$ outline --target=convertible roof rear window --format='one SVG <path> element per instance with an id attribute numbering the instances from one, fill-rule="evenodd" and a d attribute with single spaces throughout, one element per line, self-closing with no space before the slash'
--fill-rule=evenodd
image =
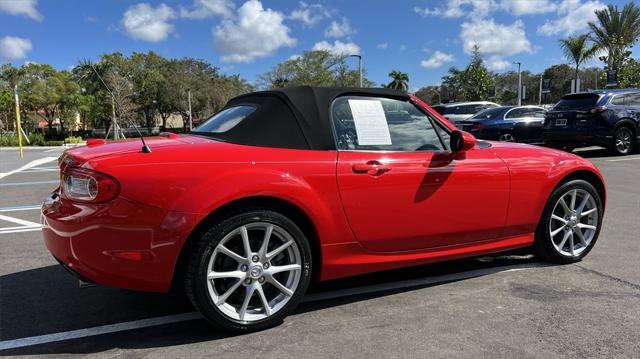
<path id="1" fill-rule="evenodd" d="M 206 121 L 194 131 L 198 132 L 223 133 L 229 131 L 257 109 L 254 106 L 244 105 L 242 106 L 235 106 L 227 108 L 217 113 Z"/>

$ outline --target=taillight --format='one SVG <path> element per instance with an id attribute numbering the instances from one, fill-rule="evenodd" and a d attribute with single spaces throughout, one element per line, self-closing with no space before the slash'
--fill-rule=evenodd
<path id="1" fill-rule="evenodd" d="M 486 128 L 486 126 L 484 124 L 480 123 L 477 123 L 473 124 L 470 130 L 473 131 L 481 130 L 482 129 Z"/>
<path id="2" fill-rule="evenodd" d="M 109 201 L 115 198 L 119 194 L 120 186 L 116 179 L 104 174 L 95 171 L 79 168 L 70 168 L 62 174 L 61 182 L 61 186 L 63 194 L 66 198 L 75 201 L 91 203 L 101 203 Z"/>
<path id="3" fill-rule="evenodd" d="M 599 107 L 591 108 L 589 112 L 593 114 L 594 113 L 601 113 L 607 110 L 607 107 L 605 106 L 601 106 Z"/>

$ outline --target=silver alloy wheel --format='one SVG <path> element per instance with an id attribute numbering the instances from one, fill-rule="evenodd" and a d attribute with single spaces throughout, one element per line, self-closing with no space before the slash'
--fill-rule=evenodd
<path id="1" fill-rule="evenodd" d="M 615 139 L 616 145 L 616 149 L 621 153 L 626 153 L 630 150 L 632 143 L 631 139 L 632 135 L 630 131 L 625 128 L 623 128 L 618 131 L 617 131 Z"/>
<path id="2" fill-rule="evenodd" d="M 596 201 L 586 190 L 580 189 L 572 189 L 561 196 L 556 203 L 553 209 L 549 223 L 549 232 L 552 243 L 555 248 L 560 254 L 570 257 L 577 257 L 586 249 L 587 249 L 594 238 L 597 231 L 598 219 L 598 210 Z"/>
<path id="3" fill-rule="evenodd" d="M 515 142 L 515 140 L 514 136 L 510 133 L 504 133 L 500 135 L 499 140 L 505 142 Z"/>
<path id="4" fill-rule="evenodd" d="M 282 309 L 294 294 L 300 281 L 302 261 L 300 251 L 292 236 L 283 228 L 275 224 L 264 222 L 253 222 L 234 229 L 219 242 L 209 260 L 207 268 L 207 285 L 209 296 L 215 306 L 225 315 L 235 321 L 244 323 L 253 322 L 267 318 Z"/>

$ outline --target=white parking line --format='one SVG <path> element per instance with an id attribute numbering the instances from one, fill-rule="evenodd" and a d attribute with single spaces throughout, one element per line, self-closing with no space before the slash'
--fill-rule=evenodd
<path id="1" fill-rule="evenodd" d="M 0 173 L 0 179 L 16 173 L 18 173 L 27 169 L 29 169 L 52 161 L 57 160 L 57 157 L 45 157 L 43 158 L 34 160 L 17 169 L 8 172 Z"/>
<path id="2" fill-rule="evenodd" d="M 55 184 L 60 182 L 60 180 L 44 180 L 40 181 L 36 181 L 16 182 L 4 183 L 0 183 L 0 187 L 22 186 L 36 185 L 45 184 Z"/>
<path id="3" fill-rule="evenodd" d="M 23 226 L 31 227 L 40 226 L 40 224 L 38 223 L 33 222 L 16 218 L 4 215 L 0 215 L 0 220 L 2 220 L 22 225 Z M 12 228 L 10 227 L 3 227 L 5 228 L 0 228 L 0 230 L 5 229 Z"/>
<path id="4" fill-rule="evenodd" d="M 606 160 L 609 162 L 618 162 L 625 161 L 636 160 L 640 160 L 640 157 L 627 157 L 623 158 L 610 160 Z"/>
<path id="5" fill-rule="evenodd" d="M 3 341 L 0 342 L 0 350 L 12 349 L 36 345 L 94 336 L 118 332 L 151 327 L 193 320 L 203 318 L 197 311 L 179 314 L 145 319 L 62 332 Z M 528 264 L 507 266 L 500 269 L 494 268 L 486 268 L 464 272 L 424 278 L 366 286 L 320 293 L 316 293 L 305 296 L 301 302 L 305 303 L 379 292 L 428 285 L 472 278 L 488 274 L 503 273 L 543 266 L 529 263 Z"/>
<path id="6" fill-rule="evenodd" d="M 0 207 L 0 212 L 9 212 L 20 211 L 33 210 L 37 210 L 41 209 L 41 205 L 27 205 L 23 206 L 5 207 Z"/>
<path id="7" fill-rule="evenodd" d="M 0 230 L 0 234 L 4 234 L 21 233 L 26 232 L 39 231 L 42 229 L 41 226 L 37 226 L 39 227 L 23 227 L 19 229 L 7 230 Z"/>

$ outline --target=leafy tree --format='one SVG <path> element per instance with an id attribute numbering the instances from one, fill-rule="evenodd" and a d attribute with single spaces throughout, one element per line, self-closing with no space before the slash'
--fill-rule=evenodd
<path id="1" fill-rule="evenodd" d="M 417 91 L 416 91 L 414 95 L 422 100 L 429 105 L 433 105 L 441 103 L 442 96 L 441 95 L 441 86 L 427 86 L 421 88 Z"/>
<path id="2" fill-rule="evenodd" d="M 592 32 L 591 37 L 595 44 L 607 54 L 600 59 L 606 63 L 609 69 L 617 70 L 621 65 L 627 51 L 637 42 L 640 35 L 640 8 L 634 2 L 630 2 L 623 7 L 622 11 L 619 11 L 617 6 L 609 4 L 606 9 L 596 10 L 595 13 L 597 18 L 597 22 L 589 22 L 589 26 Z"/>
<path id="3" fill-rule="evenodd" d="M 476 44 L 474 47 L 471 61 L 464 71 L 462 81 L 462 94 L 465 100 L 472 101 L 485 100 L 488 96 L 489 87 L 493 85 L 493 81 L 490 74 L 485 65 L 479 51 L 479 48 Z"/>
<path id="4" fill-rule="evenodd" d="M 304 85 L 329 87 L 333 86 L 344 87 L 355 87 L 359 86 L 359 71 L 355 70 L 349 70 L 345 57 L 335 55 L 327 51 L 322 50 L 320 51 L 307 51 L 300 57 L 287 60 L 277 65 L 270 71 L 262 75 L 259 80 L 260 87 L 267 88 L 280 88 L 290 86 L 299 86 Z M 363 87 L 369 87 L 373 86 L 373 82 L 363 77 Z"/>
<path id="5" fill-rule="evenodd" d="M 559 40 L 560 46 L 566 58 L 575 64 L 575 79 L 579 80 L 579 68 L 582 63 L 594 57 L 598 50 L 598 45 L 589 45 L 589 35 L 585 34 L 584 35 L 572 36 Z"/>
<path id="6" fill-rule="evenodd" d="M 392 81 L 384 87 L 392 89 L 400 90 L 406 92 L 408 91 L 408 86 L 409 78 L 408 74 L 397 70 L 392 70 L 388 76 L 391 77 Z"/>

